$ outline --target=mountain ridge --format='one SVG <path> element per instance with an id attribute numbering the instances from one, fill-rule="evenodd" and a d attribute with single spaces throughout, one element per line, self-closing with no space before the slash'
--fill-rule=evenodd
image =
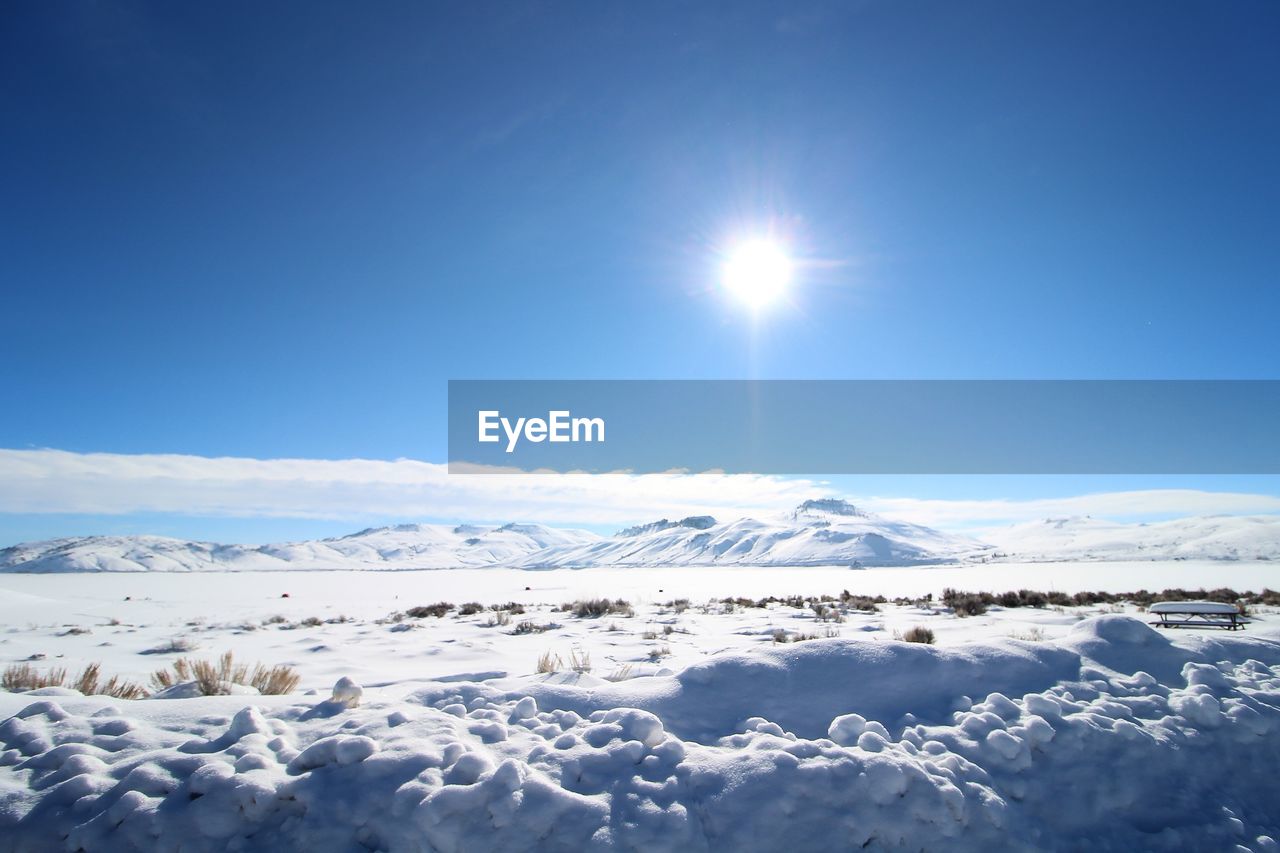
<path id="1" fill-rule="evenodd" d="M 1082 516 L 1047 518 L 987 531 L 982 540 L 909 522 L 887 519 L 838 499 L 807 500 L 789 513 L 721 521 L 707 515 L 661 520 L 625 528 L 608 537 L 584 530 L 520 522 L 497 525 L 411 523 L 367 528 L 348 535 L 315 540 L 257 545 L 225 544 L 146 535 L 71 537 L 19 544 L 0 550 L 0 573 L 348 570 L 396 570 L 500 567 L 530 569 L 666 566 L 881 567 L 981 562 L 1035 562 L 1143 560 L 1280 560 L 1280 516 L 1197 516 L 1160 522 L 1124 523 Z"/>

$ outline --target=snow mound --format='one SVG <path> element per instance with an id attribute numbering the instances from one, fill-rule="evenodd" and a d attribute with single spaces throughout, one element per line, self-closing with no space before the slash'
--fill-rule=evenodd
<path id="1" fill-rule="evenodd" d="M 1156 629 L 1132 617 L 1115 614 L 1109 614 L 1086 619 L 1073 626 L 1070 632 L 1073 636 L 1084 639 L 1095 638 L 1114 644 L 1137 645 L 1167 645 L 1170 641 Z"/>
<path id="2" fill-rule="evenodd" d="M 0 694 L 0 793 L 0 836 L 13 851 L 165 849 L 190 850 L 746 850 L 1273 850 L 1280 833 L 1280 782 L 1271 770 L 1280 758 L 1280 642 L 1254 637 L 1152 639 L 1138 620 L 1106 616 L 1086 621 L 1063 643 L 976 643 L 952 650 L 890 642 L 817 640 L 768 655 L 725 655 L 675 674 L 608 683 L 557 684 L 529 678 L 483 683 L 432 683 L 406 696 L 368 690 L 357 709 L 337 703 L 299 704 L 297 697 L 218 697 L 160 702 Z"/>

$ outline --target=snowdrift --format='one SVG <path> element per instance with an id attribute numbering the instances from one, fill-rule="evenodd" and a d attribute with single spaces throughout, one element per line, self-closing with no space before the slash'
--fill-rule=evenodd
<path id="1" fill-rule="evenodd" d="M 353 685 L 344 684 L 335 698 L 233 697 L 128 702 L 75 695 L 0 695 L 0 843 L 9 850 L 663 850 L 1274 850 L 1280 823 L 1280 641 L 1256 637 L 1165 637 L 1128 616 L 1104 616 L 1082 621 L 1063 642 L 980 642 L 949 650 L 887 642 L 820 640 L 760 653 L 722 655 L 674 674 L 615 683 L 571 674 L 475 683 L 431 683 L 366 690 L 360 706 Z"/>

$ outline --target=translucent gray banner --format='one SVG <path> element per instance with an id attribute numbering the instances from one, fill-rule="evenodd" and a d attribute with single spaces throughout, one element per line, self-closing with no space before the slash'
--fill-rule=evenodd
<path id="1" fill-rule="evenodd" d="M 708 470 L 782 474 L 1280 474 L 1280 381 L 1268 380 L 966 380 L 710 381 L 688 380 L 454 380 L 449 383 L 449 471 L 460 474 L 494 473 L 494 468 L 560 472 Z"/>

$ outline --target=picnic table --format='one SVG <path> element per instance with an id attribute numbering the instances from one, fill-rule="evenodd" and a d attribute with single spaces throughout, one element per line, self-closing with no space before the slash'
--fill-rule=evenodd
<path id="1" fill-rule="evenodd" d="M 1156 616 L 1158 620 L 1148 623 L 1154 626 L 1165 628 L 1217 627 L 1232 630 L 1242 629 L 1250 622 L 1241 615 L 1237 606 L 1229 603 L 1202 601 L 1166 601 L 1153 603 L 1148 609 L 1148 613 Z"/>

